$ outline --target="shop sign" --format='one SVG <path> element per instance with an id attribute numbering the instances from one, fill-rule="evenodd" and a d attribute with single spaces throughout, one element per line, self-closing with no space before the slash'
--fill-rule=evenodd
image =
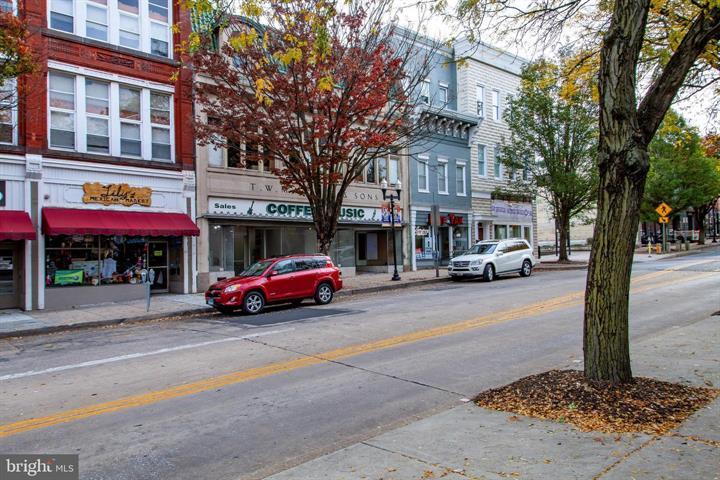
<path id="1" fill-rule="evenodd" d="M 464 224 L 464 217 L 455 215 L 451 213 L 446 216 L 440 216 L 440 224 L 442 225 L 459 226 Z"/>
<path id="2" fill-rule="evenodd" d="M 492 202 L 491 209 L 492 215 L 498 218 L 520 222 L 531 222 L 533 217 L 532 205 L 529 203 L 514 203 L 498 200 L 493 200 Z"/>
<path id="3" fill-rule="evenodd" d="M 98 203 L 106 206 L 111 205 L 119 205 L 128 206 L 137 205 L 149 207 L 151 203 L 152 189 L 148 187 L 132 187 L 127 184 L 103 184 L 95 182 L 83 184 L 83 190 L 84 194 L 82 200 L 85 203 Z"/>
<path id="4" fill-rule="evenodd" d="M 255 200 L 219 199 L 210 197 L 208 208 L 208 214 L 244 217 L 290 219 L 313 220 L 312 211 L 308 204 L 301 204 Z M 373 208 L 349 206 L 341 208 L 339 220 L 346 222 L 377 222 L 380 218 L 380 209 Z"/>
<path id="5" fill-rule="evenodd" d="M 415 230 L 415 236 L 429 236 L 430 234 L 430 230 L 427 228 L 420 227 L 416 227 Z"/>
<path id="6" fill-rule="evenodd" d="M 2 180 L 0 182 L 0 206 L 5 206 L 6 204 L 6 181 Z"/>

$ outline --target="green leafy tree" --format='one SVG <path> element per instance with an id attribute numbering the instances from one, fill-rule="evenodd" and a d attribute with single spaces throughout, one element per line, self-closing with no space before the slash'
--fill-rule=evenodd
<path id="1" fill-rule="evenodd" d="M 717 159 L 707 156 L 701 138 L 696 129 L 688 126 L 685 120 L 671 109 L 666 116 L 654 139 L 649 145 L 650 167 L 642 207 L 642 218 L 647 221 L 657 221 L 657 214 L 654 210 L 660 202 L 665 202 L 672 207 L 676 214 L 684 210 L 692 209 L 696 224 L 700 230 L 699 244 L 705 243 L 705 220 L 715 200 L 720 194 L 720 165 Z"/>
<path id="2" fill-rule="evenodd" d="M 597 197 L 597 108 L 584 92 L 575 91 L 566 96 L 568 90 L 563 87 L 561 66 L 546 60 L 541 60 L 527 66 L 522 73 L 520 91 L 511 101 L 503 114 L 511 132 L 510 140 L 502 146 L 500 159 L 513 173 L 508 187 L 515 192 L 530 196 L 539 196 L 546 200 L 552 211 L 559 234 L 560 246 L 559 261 L 568 261 L 567 245 L 570 233 L 571 220 L 592 208 Z"/>

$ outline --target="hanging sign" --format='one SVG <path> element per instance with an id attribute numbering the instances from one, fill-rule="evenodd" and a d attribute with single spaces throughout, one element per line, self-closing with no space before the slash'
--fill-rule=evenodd
<path id="1" fill-rule="evenodd" d="M 85 203 L 98 203 L 106 206 L 111 205 L 117 205 L 130 206 L 137 205 L 149 207 L 151 203 L 152 189 L 148 187 L 132 187 L 125 183 L 119 184 L 103 184 L 95 182 L 83 184 L 83 190 L 84 194 L 81 200 Z"/>

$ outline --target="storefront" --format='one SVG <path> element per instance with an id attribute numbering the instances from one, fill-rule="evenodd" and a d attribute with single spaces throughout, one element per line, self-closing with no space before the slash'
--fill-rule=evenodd
<path id="1" fill-rule="evenodd" d="M 0 210 L 0 309 L 9 308 L 25 308 L 25 244 L 36 239 L 35 229 L 28 214 L 24 211 L 8 210 Z M 5 194 L 4 180 L 0 186 L 0 206 L 4 206 Z"/>
<path id="2" fill-rule="evenodd" d="M 535 244 L 535 217 L 533 204 L 528 202 L 514 202 L 493 199 L 488 201 L 487 209 L 490 214 L 474 214 L 474 237 L 476 241 L 496 239 L 523 238 L 533 245 Z"/>
<path id="3" fill-rule="evenodd" d="M 96 166 L 67 161 L 61 162 L 43 159 L 43 203 L 40 213 L 42 237 L 38 241 L 38 256 L 37 279 L 40 309 L 65 309 L 82 305 L 144 299 L 146 294 L 146 282 L 150 283 L 152 293 L 192 293 L 194 289 L 194 239 L 200 232 L 192 219 L 194 194 L 192 181 L 180 171 L 162 171 L 132 167 L 104 165 L 102 171 L 95 170 Z"/>
<path id="4" fill-rule="evenodd" d="M 418 210 L 413 212 L 413 223 L 412 228 L 414 240 L 414 268 L 432 268 L 435 264 L 435 255 L 437 255 L 440 265 L 447 265 L 450 259 L 469 248 L 470 240 L 470 231 L 468 221 L 469 217 L 467 213 L 440 211 L 439 224 L 436 239 L 432 225 L 432 213 L 428 210 Z"/>
<path id="5" fill-rule="evenodd" d="M 208 270 L 208 284 L 220 279 L 238 274 L 257 260 L 275 256 L 317 252 L 317 243 L 310 207 L 306 203 L 210 197 L 208 201 L 207 226 Z M 392 261 L 392 238 L 388 229 L 381 226 L 381 211 L 379 206 L 350 206 L 342 208 L 335 239 L 331 247 L 330 256 L 346 276 L 369 271 L 387 271 Z M 401 251 L 401 226 L 396 227 L 399 256 Z"/>

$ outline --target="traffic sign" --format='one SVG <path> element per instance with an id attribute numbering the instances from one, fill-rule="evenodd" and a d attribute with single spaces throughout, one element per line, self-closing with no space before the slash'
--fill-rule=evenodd
<path id="1" fill-rule="evenodd" d="M 663 202 L 654 210 L 662 217 L 667 217 L 667 216 L 671 211 L 672 213 L 672 208 L 664 202 Z M 663 222 L 666 223 L 668 222 Z"/>
<path id="2" fill-rule="evenodd" d="M 663 224 L 668 224 L 670 219 L 666 216 L 662 216 L 660 217 L 659 218 L 658 223 Z"/>

